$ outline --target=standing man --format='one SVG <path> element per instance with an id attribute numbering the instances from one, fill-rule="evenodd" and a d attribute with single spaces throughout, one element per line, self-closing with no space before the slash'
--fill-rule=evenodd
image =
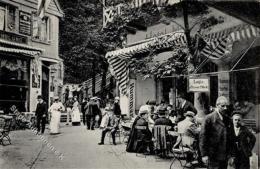
<path id="1" fill-rule="evenodd" d="M 252 150 L 255 144 L 256 140 L 255 136 L 244 126 L 241 125 L 242 119 L 242 114 L 238 112 L 234 112 L 232 116 L 233 125 L 230 129 L 231 144 L 229 145 L 232 147 L 231 150 L 231 163 L 232 165 L 232 162 L 235 167 L 235 169 L 250 169 L 250 163 L 249 158 L 252 154 Z"/>
<path id="2" fill-rule="evenodd" d="M 98 106 L 96 102 L 95 103 L 95 99 L 97 98 L 93 97 L 89 99 L 91 100 L 86 104 L 85 108 L 86 110 L 86 119 L 87 129 L 89 130 L 91 130 L 89 129 L 94 130 L 95 124 L 95 116 L 97 115 L 99 108 L 98 110 Z"/>
<path id="3" fill-rule="evenodd" d="M 47 106 L 46 102 L 43 101 L 45 100 L 43 100 L 41 95 L 40 94 L 37 98 L 38 102 L 36 109 L 36 114 L 35 112 L 37 119 L 37 130 L 39 134 L 41 129 L 41 134 L 43 134 L 45 130 L 45 127 L 47 115 Z"/>
<path id="4" fill-rule="evenodd" d="M 115 97 L 115 99 L 113 109 L 114 115 L 119 116 L 121 116 L 121 109 L 119 103 L 119 99 L 120 101 L 119 97 Z"/>
<path id="5" fill-rule="evenodd" d="M 176 123 L 185 119 L 185 118 L 184 114 L 188 111 L 191 111 L 195 113 L 195 115 L 197 114 L 197 110 L 196 109 L 191 102 L 190 102 L 183 98 L 185 97 L 183 95 L 179 95 L 177 99 L 177 106 L 176 119 Z"/>
<path id="6" fill-rule="evenodd" d="M 67 121 L 66 125 L 69 125 L 70 117 L 72 113 L 73 104 L 74 104 L 73 98 L 71 94 L 68 98 L 68 99 L 65 104 L 66 109 L 67 113 Z"/>
<path id="7" fill-rule="evenodd" d="M 86 106 L 88 102 L 87 103 L 87 98 L 84 98 L 81 104 L 81 110 L 82 114 L 83 118 L 82 116 L 83 120 L 83 123 L 85 126 L 86 122 L 86 115 L 85 110 L 86 112 L 85 106 Z"/>
<path id="8" fill-rule="evenodd" d="M 228 106 L 229 104 L 227 98 L 223 96 L 219 96 L 216 102 L 216 108 L 214 112 L 210 114 L 206 115 L 205 120 L 202 125 L 200 135 L 200 144 L 199 142 L 202 157 L 202 161 L 206 164 L 208 164 L 208 168 L 211 169 L 226 169 L 227 167 L 228 155 L 228 144 L 229 146 L 228 138 L 228 134 L 227 134 L 229 126 L 229 117 L 226 115 Z"/>

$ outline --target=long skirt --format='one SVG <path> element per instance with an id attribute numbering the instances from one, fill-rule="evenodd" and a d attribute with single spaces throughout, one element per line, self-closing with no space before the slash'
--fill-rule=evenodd
<path id="1" fill-rule="evenodd" d="M 72 125 L 80 125 L 80 120 L 81 122 L 80 116 L 80 112 L 78 108 L 76 108 L 72 110 Z"/>
<path id="2" fill-rule="evenodd" d="M 53 111 L 51 115 L 52 115 L 50 123 L 50 134 L 58 134 L 59 132 L 60 117 L 61 114 L 60 111 Z"/>

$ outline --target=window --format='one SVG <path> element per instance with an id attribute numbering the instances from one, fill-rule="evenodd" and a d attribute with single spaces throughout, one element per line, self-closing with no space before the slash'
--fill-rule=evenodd
<path id="1" fill-rule="evenodd" d="M 15 25 L 16 13 L 16 8 L 12 6 L 8 5 L 7 5 L 0 3 L 0 30 L 11 31 L 15 31 L 16 23 Z"/>
<path id="2" fill-rule="evenodd" d="M 44 16 L 46 17 L 41 18 L 37 16 L 35 15 L 37 14 L 33 14 L 33 25 L 32 23 L 33 29 L 32 27 L 33 33 L 33 39 L 39 40 L 45 42 L 51 41 L 50 40 L 50 21 L 49 17 Z"/>

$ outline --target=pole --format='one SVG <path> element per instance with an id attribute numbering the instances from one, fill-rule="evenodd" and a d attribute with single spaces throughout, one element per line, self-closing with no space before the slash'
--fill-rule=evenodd
<path id="1" fill-rule="evenodd" d="M 188 2 L 187 0 L 183 0 L 182 3 L 183 12 L 184 22 L 185 33 L 187 40 L 188 47 L 190 54 L 192 51 L 191 40 L 190 31 L 188 17 Z"/>

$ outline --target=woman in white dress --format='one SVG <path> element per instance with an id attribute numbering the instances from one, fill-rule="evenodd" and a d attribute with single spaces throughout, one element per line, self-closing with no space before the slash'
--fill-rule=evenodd
<path id="1" fill-rule="evenodd" d="M 76 95 L 74 98 L 74 102 L 72 110 L 72 123 L 73 127 L 75 125 L 80 125 L 81 119 L 80 118 L 79 103 L 77 100 L 77 99 Z"/>
<path id="2" fill-rule="evenodd" d="M 59 97 L 55 96 L 54 98 L 54 102 L 49 109 L 50 115 L 51 115 L 50 126 L 50 134 L 58 134 L 59 132 L 59 127 L 60 121 L 61 111 L 64 111 L 65 109 L 61 102 L 59 102 Z"/>

